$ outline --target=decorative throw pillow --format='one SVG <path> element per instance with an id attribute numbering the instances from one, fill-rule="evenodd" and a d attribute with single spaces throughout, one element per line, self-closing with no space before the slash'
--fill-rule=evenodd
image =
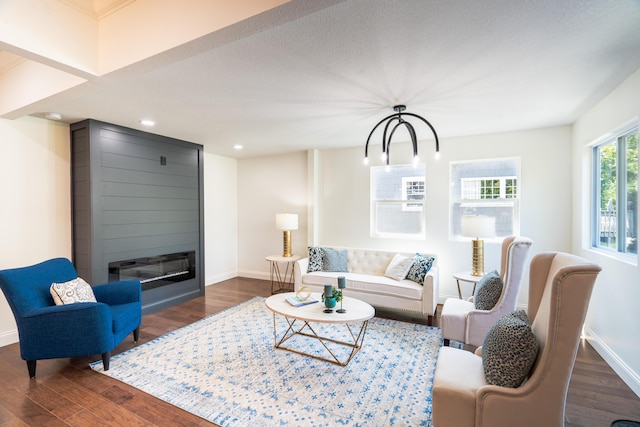
<path id="1" fill-rule="evenodd" d="M 428 273 L 431 268 L 435 258 L 426 256 L 416 253 L 411 266 L 407 274 L 406 278 L 419 284 L 423 286 L 425 277 Z"/>
<path id="2" fill-rule="evenodd" d="M 495 270 L 486 274 L 477 282 L 474 293 L 473 297 L 475 302 L 475 298 L 476 299 L 480 289 L 482 288 L 487 281 L 489 279 L 493 277 L 500 277 L 499 273 Z"/>
<path id="3" fill-rule="evenodd" d="M 403 256 L 399 254 L 396 254 L 389 264 L 385 272 L 385 276 L 397 280 L 403 280 L 406 276 L 413 263 L 413 258 Z"/>
<path id="4" fill-rule="evenodd" d="M 309 262 L 308 266 L 307 273 L 318 271 L 323 271 L 323 249 L 318 247 L 308 247 L 309 258 Z"/>
<path id="5" fill-rule="evenodd" d="M 477 294 L 474 300 L 475 308 L 479 310 L 491 310 L 499 302 L 503 287 L 503 280 L 499 277 L 490 277 L 484 284 Z"/>
<path id="6" fill-rule="evenodd" d="M 330 248 L 323 248 L 323 257 L 322 261 L 323 265 L 323 271 L 328 272 L 348 272 L 348 250 L 337 250 Z"/>
<path id="7" fill-rule="evenodd" d="M 482 348 L 482 361 L 486 381 L 490 384 L 514 388 L 519 387 L 527 377 L 536 359 L 539 347 L 538 342 L 532 330 L 527 314 L 521 309 L 504 315 L 492 327 L 485 338 Z"/>
<path id="8" fill-rule="evenodd" d="M 53 283 L 50 288 L 50 292 L 56 305 L 70 304 L 78 302 L 97 302 L 91 287 L 88 283 L 79 277 L 70 281 L 62 283 Z"/>

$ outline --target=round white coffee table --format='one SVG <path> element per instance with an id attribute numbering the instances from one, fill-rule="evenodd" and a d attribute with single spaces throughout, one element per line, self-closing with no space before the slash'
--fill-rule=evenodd
<path id="1" fill-rule="evenodd" d="M 332 313 L 324 313 L 326 308 L 321 300 L 321 295 L 313 292 L 310 297 L 318 302 L 298 307 L 287 302 L 286 297 L 296 296 L 294 292 L 273 295 L 266 300 L 266 307 L 273 312 L 274 320 L 274 347 L 286 350 L 343 366 L 346 366 L 360 349 L 363 343 L 369 319 L 375 316 L 375 309 L 367 303 L 351 297 L 344 297 L 342 303 L 345 313 L 339 313 L 334 310 L 340 307 L 339 302 Z M 332 357 L 323 357 L 290 347 L 285 346 L 284 343 L 295 335 L 302 335 L 319 341 Z M 351 341 L 343 341 L 321 336 L 315 330 L 312 323 L 318 323 L 342 325 L 348 330 Z M 349 347 L 351 350 L 347 358 L 341 361 L 330 348 L 328 342 L 343 346 Z M 284 316 L 287 324 L 286 331 L 278 338 L 276 315 Z M 358 330 L 351 330 L 354 324 L 361 324 Z"/>

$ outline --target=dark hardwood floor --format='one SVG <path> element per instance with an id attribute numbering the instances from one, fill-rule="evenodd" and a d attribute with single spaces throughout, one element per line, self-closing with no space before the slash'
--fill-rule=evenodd
<path id="1" fill-rule="evenodd" d="M 36 380 L 29 379 L 25 362 L 20 359 L 18 343 L 0 348 L 0 426 L 86 426 L 107 425 L 130 426 L 209 426 L 213 424 L 120 382 L 94 372 L 88 367 L 88 363 L 98 360 L 100 356 L 38 361 Z M 567 404 L 567 427 L 603 427 L 618 419 L 640 420 L 640 399 L 620 379 L 587 342 L 582 342 L 571 380 Z M 143 317 L 139 343 L 136 345 L 128 338 L 114 350 L 115 354 L 149 341 L 161 335 L 256 296 L 269 296 L 270 283 L 265 281 L 237 278 L 207 287 L 205 296 Z M 406 321 L 425 322 L 390 311 L 377 310 L 377 315 Z"/>

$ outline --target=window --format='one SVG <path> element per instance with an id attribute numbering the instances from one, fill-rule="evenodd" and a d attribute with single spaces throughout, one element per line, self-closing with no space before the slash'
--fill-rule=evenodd
<path id="1" fill-rule="evenodd" d="M 418 238 L 424 238 L 424 214 L 423 210 L 425 198 L 425 167 L 423 163 L 415 166 L 411 165 L 371 167 L 371 237 Z"/>
<path id="2" fill-rule="evenodd" d="M 451 185 L 450 190 L 450 201 L 451 217 L 450 232 L 451 236 L 462 236 L 462 217 L 466 215 L 484 215 L 496 218 L 496 237 L 505 237 L 510 235 L 519 234 L 519 174 L 520 162 L 518 158 L 508 158 L 474 161 L 452 162 L 450 166 Z"/>
<path id="3" fill-rule="evenodd" d="M 593 232 L 592 243 L 594 247 L 626 254 L 637 255 L 638 209 L 637 204 L 638 182 L 638 127 L 623 131 L 612 138 L 608 139 L 594 147 L 594 187 Z"/>

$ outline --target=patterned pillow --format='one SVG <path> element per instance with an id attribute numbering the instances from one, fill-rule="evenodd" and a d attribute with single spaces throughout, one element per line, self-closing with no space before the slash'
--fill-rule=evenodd
<path id="1" fill-rule="evenodd" d="M 323 267 L 323 249 L 318 247 L 308 247 L 309 258 L 309 262 L 308 266 L 307 273 L 318 271 L 322 271 Z"/>
<path id="2" fill-rule="evenodd" d="M 419 284 L 423 286 L 425 277 L 428 273 L 432 266 L 435 258 L 431 257 L 427 257 L 418 253 L 417 252 L 414 258 L 413 263 L 408 272 L 406 278 Z"/>
<path id="3" fill-rule="evenodd" d="M 489 277 L 487 280 L 478 292 L 474 301 L 476 310 L 491 310 L 498 302 L 502 293 L 503 285 L 502 279 L 499 277 Z"/>
<path id="4" fill-rule="evenodd" d="M 348 272 L 348 250 L 337 250 L 330 248 L 323 248 L 322 270 L 326 272 Z"/>
<path id="5" fill-rule="evenodd" d="M 53 283 L 50 288 L 50 292 L 56 305 L 70 304 L 78 302 L 97 302 L 93 292 L 91 286 L 79 277 L 70 281 L 62 283 Z"/>
<path id="6" fill-rule="evenodd" d="M 482 348 L 482 361 L 486 381 L 490 384 L 513 388 L 519 387 L 527 377 L 536 359 L 539 347 L 538 342 L 531 328 L 529 320 L 524 310 L 518 310 L 507 314 L 500 318 L 490 330 L 484 341 Z"/>
<path id="7" fill-rule="evenodd" d="M 403 256 L 399 254 L 395 254 L 394 258 L 390 262 L 385 272 L 385 276 L 399 281 L 404 279 L 406 276 L 413 263 L 413 258 Z"/>
<path id="8" fill-rule="evenodd" d="M 491 278 L 492 277 L 500 277 L 499 273 L 495 270 L 493 271 L 488 273 L 480 279 L 476 285 L 474 293 L 474 300 L 476 299 L 480 289 L 483 287 L 487 280 Z"/>

